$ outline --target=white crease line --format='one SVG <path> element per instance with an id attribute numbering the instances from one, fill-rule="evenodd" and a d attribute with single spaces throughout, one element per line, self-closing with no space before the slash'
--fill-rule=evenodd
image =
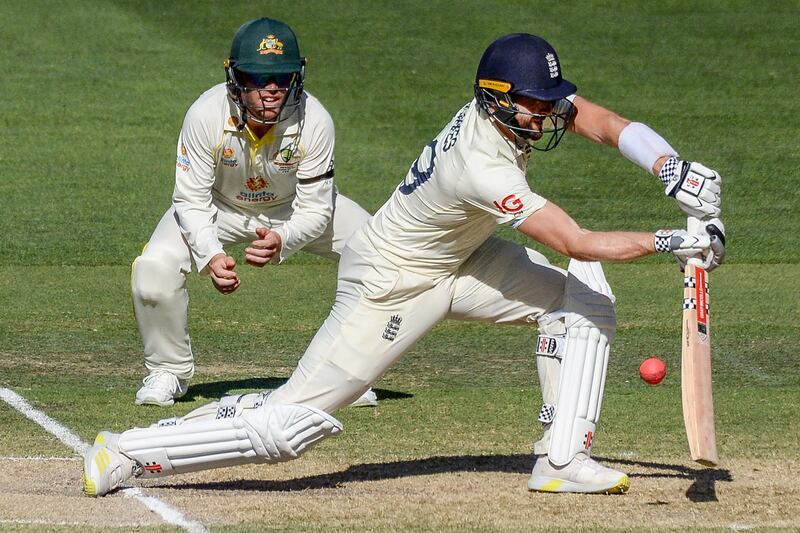
<path id="1" fill-rule="evenodd" d="M 85 522 L 53 521 L 37 519 L 0 519 L 0 524 L 34 525 L 57 526 L 86 526 Z M 112 526 L 103 526 L 107 528 L 133 528 L 142 527 L 142 523 L 119 523 Z"/>
<path id="2" fill-rule="evenodd" d="M 0 456 L 0 461 L 15 462 L 28 462 L 32 461 L 37 462 L 62 461 L 77 462 L 81 460 L 80 458 L 76 457 L 32 456 Z"/>
<path id="3" fill-rule="evenodd" d="M 0 388 L 0 396 L 3 400 L 25 416 L 36 423 L 82 457 L 89 448 L 88 444 L 84 442 L 70 430 L 59 423 L 42 412 L 34 408 L 22 397 L 9 389 L 4 388 Z"/>
<path id="4" fill-rule="evenodd" d="M 161 516 L 169 523 L 183 528 L 187 531 L 193 533 L 200 533 L 209 531 L 206 528 L 197 522 L 189 521 L 179 512 L 156 497 L 144 495 L 141 488 L 137 487 L 123 489 L 122 492 L 126 497 L 133 497 L 137 499 L 149 509 Z"/>
<path id="5" fill-rule="evenodd" d="M 0 387 L 0 398 L 31 420 L 35 422 L 79 455 L 83 456 L 90 447 L 69 429 L 32 406 L 21 396 L 9 389 Z M 203 533 L 208 531 L 202 524 L 189 520 L 180 512 L 154 496 L 145 496 L 139 488 L 129 488 L 122 491 L 125 496 L 136 498 L 146 507 L 160 516 L 165 522 L 182 528 L 191 533 Z"/>

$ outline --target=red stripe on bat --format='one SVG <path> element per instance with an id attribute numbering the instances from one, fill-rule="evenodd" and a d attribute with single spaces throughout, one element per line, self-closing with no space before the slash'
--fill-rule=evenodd
<path id="1" fill-rule="evenodd" d="M 697 318 L 697 322 L 700 324 L 707 325 L 707 306 L 708 302 L 707 299 L 708 295 L 706 289 L 707 285 L 706 274 L 706 270 L 699 268 L 695 269 L 696 286 L 695 288 L 697 300 L 696 310 Z"/>

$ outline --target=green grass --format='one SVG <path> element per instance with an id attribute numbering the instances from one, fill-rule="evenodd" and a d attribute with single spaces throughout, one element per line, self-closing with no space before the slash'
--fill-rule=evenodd
<path id="1" fill-rule="evenodd" d="M 335 287 L 335 265 L 302 253 L 280 268 L 242 269 L 243 287 L 230 298 L 217 294 L 206 278 L 190 278 L 192 336 L 200 367 L 187 401 L 165 410 L 133 408 L 132 396 L 143 373 L 141 347 L 130 307 L 129 267 L 170 201 L 176 137 L 186 108 L 204 89 L 223 80 L 222 61 L 239 23 L 264 13 L 288 21 L 298 33 L 302 52 L 310 58 L 306 86 L 331 111 L 337 126 L 337 179 L 340 190 L 373 212 L 385 201 L 418 153 L 469 97 L 479 54 L 498 35 L 518 30 L 542 34 L 558 48 L 566 77 L 577 84 L 581 94 L 658 130 L 685 156 L 716 168 L 723 176 L 724 219 L 729 235 L 728 263 L 712 275 L 714 383 L 721 457 L 795 457 L 800 415 L 800 305 L 800 222 L 796 189 L 800 182 L 796 82 L 800 78 L 798 1 L 620 2 L 426 2 L 416 0 L 399 3 L 300 1 L 289 10 L 244 3 L 85 1 L 79 2 L 11 2 L 3 5 L 0 104 L 0 386 L 12 388 L 88 440 L 101 427 L 121 429 L 184 413 L 226 391 L 275 386 L 286 378 L 327 312 Z M 538 396 L 531 345 L 534 329 L 444 322 L 421 342 L 375 386 L 383 397 L 380 410 L 343 410 L 346 434 L 318 452 L 366 462 L 464 454 L 524 454 L 538 435 Z M 686 458 L 679 385 L 680 275 L 669 258 L 661 256 L 606 268 L 618 301 L 618 325 L 596 455 Z M 682 224 L 682 215 L 656 182 L 613 150 L 568 137 L 554 153 L 535 154 L 529 175 L 533 189 L 562 206 L 587 228 L 649 230 Z M 64 447 L 0 403 L 0 455 L 65 454 Z M 653 354 L 666 360 L 669 372 L 662 386 L 648 387 L 637 378 L 638 363 Z M 500 234 L 523 243 L 522 237 L 505 227 Z M 545 251 L 559 265 L 567 261 Z"/>
<path id="2" fill-rule="evenodd" d="M 97 279 L 88 284 L 80 275 L 84 268 L 60 268 L 58 281 L 52 281 L 53 267 L 30 268 L 22 281 L 14 279 L 12 268 L 0 268 L 0 302 L 6 310 L 0 337 L 4 351 L 0 366 L 0 385 L 14 388 L 88 440 L 101 427 L 121 429 L 171 414 L 180 415 L 226 392 L 272 387 L 283 381 L 325 315 L 333 286 L 333 265 L 296 265 L 263 271 L 244 270 L 242 291 L 228 298 L 217 294 L 204 279 L 194 278 L 191 285 L 194 346 L 200 367 L 188 400 L 166 410 L 136 409 L 130 402 L 141 373 L 141 350 L 131 314 L 125 267 L 93 267 Z M 348 442 L 362 453 L 413 453 L 404 436 L 410 427 L 416 428 L 413 440 L 437 454 L 457 453 L 464 442 L 450 438 L 472 426 L 483 439 L 498 432 L 517 449 L 538 435 L 535 369 L 530 352 L 535 329 L 521 326 L 503 327 L 447 321 L 436 328 L 376 385 L 386 399 L 382 418 L 373 422 L 369 411 L 344 411 Z M 712 290 L 715 387 L 721 455 L 767 457 L 788 453 L 790 442 L 765 439 L 775 426 L 800 416 L 800 375 L 795 352 L 798 330 L 794 301 L 759 299 L 764 279 L 773 279 L 787 294 L 800 292 L 799 266 L 757 266 L 733 264 L 714 272 Z M 596 453 L 668 456 L 679 458 L 685 454 L 680 409 L 679 295 L 680 276 L 670 266 L 618 265 L 609 267 L 609 279 L 620 297 L 618 307 L 619 327 L 610 366 L 602 427 Z M 666 360 L 669 375 L 659 387 L 649 387 L 638 379 L 638 364 L 652 353 Z M 9 434 L 29 432 L 28 424 L 9 424 Z M 19 292 L 26 294 L 27 306 L 10 305 Z M 773 316 L 768 329 L 753 316 Z M 298 287 L 297 291 L 277 293 L 273 287 Z M 450 427 L 443 434 L 434 420 L 445 421 Z"/>

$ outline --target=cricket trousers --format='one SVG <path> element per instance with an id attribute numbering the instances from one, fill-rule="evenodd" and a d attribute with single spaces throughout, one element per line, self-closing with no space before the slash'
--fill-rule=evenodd
<path id="1" fill-rule="evenodd" d="M 567 272 L 550 264 L 541 253 L 493 236 L 482 244 L 454 274 L 435 280 L 400 269 L 375 251 L 368 242 L 363 231 L 358 231 L 345 246 L 339 265 L 336 297 L 331 312 L 313 339 L 289 380 L 267 398 L 269 403 L 299 403 L 315 407 L 330 413 L 350 403 L 360 396 L 396 361 L 436 324 L 445 318 L 503 324 L 536 323 L 541 316 L 560 308 Z"/>
<path id="2" fill-rule="evenodd" d="M 181 233 L 174 208 L 170 208 L 163 216 L 142 253 L 133 263 L 131 281 L 133 305 L 137 324 L 144 347 L 145 365 L 148 371 L 165 370 L 182 379 L 191 379 L 195 369 L 188 324 L 189 295 L 185 285 L 192 266 L 191 252 Z M 320 237 L 304 246 L 303 250 L 337 261 L 347 239 L 369 219 L 370 215 L 356 203 L 341 194 L 336 194 L 332 221 Z M 288 220 L 292 213 L 290 204 L 266 210 L 259 215 L 245 214 L 219 206 L 216 223 L 219 241 L 224 245 L 251 242 L 257 238 L 255 231 L 260 226 L 271 228 L 279 227 Z"/>

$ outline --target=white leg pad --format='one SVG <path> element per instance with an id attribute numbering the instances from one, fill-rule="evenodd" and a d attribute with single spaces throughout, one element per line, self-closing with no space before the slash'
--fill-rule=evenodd
<path id="1" fill-rule="evenodd" d="M 548 455 L 551 462 L 560 466 L 568 464 L 579 451 L 591 456 L 591 449 L 602 402 L 609 350 L 608 338 L 600 329 L 588 327 L 568 329 L 567 353 L 562 363 L 559 396 L 551 430 L 552 434 Z"/>
<path id="2" fill-rule="evenodd" d="M 566 350 L 561 365 L 556 406 L 550 431 L 551 437 L 547 456 L 553 464 L 560 466 L 567 465 L 580 452 L 590 455 L 602 403 L 610 346 L 616 326 L 614 307 L 614 299 L 599 263 L 586 263 L 573 260 L 569 264 L 563 314 L 567 330 Z"/>
<path id="3" fill-rule="evenodd" d="M 142 477 L 154 477 L 252 463 L 272 463 L 286 461 L 298 457 L 319 441 L 342 430 L 342 424 L 329 414 L 313 407 L 297 404 L 263 404 L 263 395 L 247 395 L 243 397 L 235 396 L 233 402 L 227 398 L 194 411 L 174 424 L 156 425 L 144 429 L 137 428 L 124 432 L 119 438 L 119 450 L 142 466 Z"/>

